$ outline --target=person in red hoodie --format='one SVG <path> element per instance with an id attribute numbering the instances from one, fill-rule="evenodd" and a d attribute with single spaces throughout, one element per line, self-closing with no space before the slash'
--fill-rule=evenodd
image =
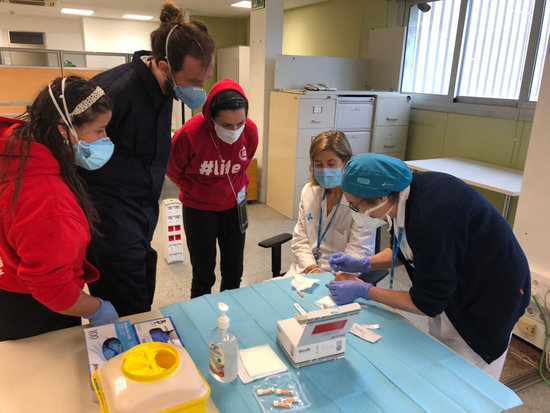
<path id="1" fill-rule="evenodd" d="M 214 84 L 202 108 L 202 114 L 197 114 L 182 126 L 174 135 L 166 174 L 180 189 L 179 199 L 184 205 L 183 216 L 185 233 L 193 271 L 191 298 L 210 293 L 215 282 L 216 240 L 220 246 L 221 290 L 239 288 L 243 271 L 243 258 L 246 226 L 246 188 L 249 182 L 246 170 L 257 149 L 258 133 L 256 125 L 247 117 L 248 102 L 242 88 L 235 82 L 229 79 L 223 79 Z"/>
<path id="2" fill-rule="evenodd" d="M 0 118 L 0 341 L 22 338 L 81 324 L 81 317 L 87 318 L 92 326 L 114 322 L 119 316 L 110 303 L 84 293 L 83 285 L 99 278 L 99 272 L 85 260 L 86 247 L 90 240 L 90 230 L 99 219 L 76 169 L 76 165 L 88 169 L 97 169 L 107 162 L 113 152 L 113 144 L 106 136 L 105 128 L 111 118 L 112 104 L 102 89 L 77 76 L 57 79 L 41 91 L 22 119 Z"/>

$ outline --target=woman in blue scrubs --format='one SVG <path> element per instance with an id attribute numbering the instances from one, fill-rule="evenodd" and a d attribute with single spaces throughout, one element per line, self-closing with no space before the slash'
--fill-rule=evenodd
<path id="1" fill-rule="evenodd" d="M 508 223 L 492 205 L 476 191 L 460 180 L 447 174 L 432 172 L 418 173 L 413 176 L 405 163 L 398 159 L 378 154 L 369 153 L 353 156 L 344 169 L 342 188 L 357 223 L 372 230 L 386 223 L 390 225 L 392 236 L 392 246 L 371 257 L 354 258 L 342 253 L 332 254 L 330 261 L 332 269 L 350 272 L 366 272 L 376 269 L 391 268 L 392 279 L 394 266 L 404 264 L 412 283 L 410 291 L 396 291 L 386 289 L 355 281 L 333 282 L 327 285 L 335 301 L 339 304 L 349 303 L 360 297 L 382 303 L 406 311 L 429 316 L 429 332 L 472 363 L 498 379 L 502 369 L 514 325 L 525 310 L 530 300 L 530 273 L 526 258 Z"/>

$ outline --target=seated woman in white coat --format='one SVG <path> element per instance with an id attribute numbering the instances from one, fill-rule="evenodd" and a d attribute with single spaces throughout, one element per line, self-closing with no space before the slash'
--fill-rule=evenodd
<path id="1" fill-rule="evenodd" d="M 296 261 L 290 268 L 287 275 L 325 272 L 332 272 L 328 259 L 331 254 L 337 252 L 343 252 L 356 258 L 374 254 L 375 234 L 356 225 L 340 186 L 343 168 L 352 155 L 352 151 L 345 134 L 339 131 L 327 131 L 316 136 L 313 140 L 310 147 L 310 158 L 312 173 L 308 182 L 302 190 L 297 224 L 294 229 L 291 245 Z"/>

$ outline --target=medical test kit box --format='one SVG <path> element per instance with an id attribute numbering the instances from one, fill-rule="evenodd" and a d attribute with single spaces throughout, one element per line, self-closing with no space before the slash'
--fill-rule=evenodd
<path id="1" fill-rule="evenodd" d="M 344 357 L 345 353 L 347 334 L 351 328 L 357 315 L 361 308 L 357 302 L 341 306 L 310 312 L 305 315 L 277 321 L 277 342 L 293 365 L 296 368 L 329 360 Z"/>

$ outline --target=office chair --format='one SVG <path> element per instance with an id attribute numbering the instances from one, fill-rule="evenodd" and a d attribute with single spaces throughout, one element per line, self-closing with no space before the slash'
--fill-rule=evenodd
<path id="1" fill-rule="evenodd" d="M 284 233 L 264 240 L 258 243 L 259 246 L 265 248 L 271 248 L 272 256 L 272 276 L 276 277 L 282 276 L 286 273 L 281 273 L 281 245 L 292 239 L 292 235 L 288 233 Z M 389 272 L 386 268 L 382 270 L 374 270 L 368 273 L 364 273 L 358 276 L 361 280 L 370 283 L 374 285 L 384 278 Z M 380 239 L 381 229 L 377 228 L 375 236 L 375 253 L 380 252 Z"/>
<path id="2" fill-rule="evenodd" d="M 283 276 L 286 273 L 281 273 L 281 245 L 292 239 L 292 235 L 288 233 L 284 233 L 259 242 L 258 245 L 264 248 L 271 248 L 271 252 L 272 258 L 271 262 L 272 264 L 272 276 L 275 277 Z"/>

